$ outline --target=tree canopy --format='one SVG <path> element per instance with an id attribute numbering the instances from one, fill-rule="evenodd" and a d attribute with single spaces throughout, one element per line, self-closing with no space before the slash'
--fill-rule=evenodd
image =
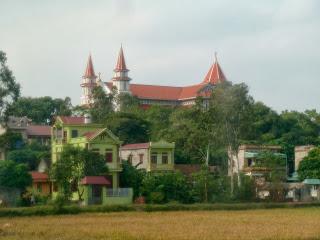
<path id="1" fill-rule="evenodd" d="M 7 110 L 10 105 L 17 100 L 20 94 L 20 85 L 16 82 L 14 77 L 11 71 L 6 64 L 7 60 L 6 54 L 2 51 L 0 51 L 0 123 L 3 122 L 8 115 Z"/>
<path id="2" fill-rule="evenodd" d="M 27 166 L 24 164 L 19 164 L 12 161 L 7 160 L 5 161 L 1 161 L 0 164 L 0 186 L 2 186 L 12 188 L 17 188 L 21 190 L 25 190 L 27 186 L 31 185 L 32 181 L 31 175 L 28 172 Z"/>
<path id="3" fill-rule="evenodd" d="M 306 157 L 300 162 L 298 170 L 298 174 L 300 179 L 303 180 L 309 178 L 311 178 L 320 179 L 320 148 L 318 147 L 319 148 L 312 149 Z"/>

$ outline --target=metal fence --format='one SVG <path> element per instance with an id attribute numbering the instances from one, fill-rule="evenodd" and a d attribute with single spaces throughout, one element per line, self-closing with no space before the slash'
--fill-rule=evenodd
<path id="1" fill-rule="evenodd" d="M 113 189 L 107 189 L 107 196 L 110 197 L 126 197 L 130 196 L 130 188 L 115 188 Z"/>

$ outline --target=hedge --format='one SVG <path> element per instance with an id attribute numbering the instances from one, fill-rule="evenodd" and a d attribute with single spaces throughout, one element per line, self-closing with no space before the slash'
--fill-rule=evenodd
<path id="1" fill-rule="evenodd" d="M 262 209 L 289 208 L 318 207 L 320 207 L 320 202 L 315 202 L 311 203 L 232 203 L 200 204 L 181 204 L 175 203 L 159 205 L 150 204 L 140 205 L 123 205 L 105 206 L 99 205 L 82 207 L 75 205 L 70 206 L 66 206 L 59 208 L 52 206 L 38 206 L 32 207 L 10 208 L 4 208 L 0 209 L 0 217 L 11 217 L 34 216 L 60 215 L 69 214 L 92 213 L 125 212 L 131 211 L 140 212 L 147 212 L 170 211 L 203 211 L 232 210 L 232 211 L 239 210 Z"/>

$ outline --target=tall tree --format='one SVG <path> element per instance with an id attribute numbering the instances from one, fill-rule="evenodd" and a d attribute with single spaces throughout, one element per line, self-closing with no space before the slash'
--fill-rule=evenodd
<path id="1" fill-rule="evenodd" d="M 116 93 L 114 88 L 113 88 L 111 93 L 106 93 L 101 86 L 100 86 L 93 88 L 93 101 L 90 105 L 89 107 L 89 111 L 92 117 L 93 121 L 97 123 L 101 123 L 105 121 L 114 111 L 115 97 Z"/>
<path id="2" fill-rule="evenodd" d="M 6 59 L 6 54 L 2 51 L 0 51 L 0 122 L 4 122 L 7 115 L 7 110 L 10 105 L 15 101 L 17 100 L 20 94 L 20 85 L 16 82 L 14 77 L 11 71 L 6 64 L 7 58 Z"/>
<path id="3" fill-rule="evenodd" d="M 212 93 L 209 106 L 209 111 L 212 117 L 216 118 L 217 123 L 216 127 L 221 130 L 221 136 L 229 152 L 229 170 L 231 177 L 231 194 L 233 194 L 233 188 L 234 163 L 231 155 L 236 156 L 237 178 L 239 187 L 241 183 L 238 154 L 241 141 L 241 139 L 245 139 L 250 131 L 252 119 L 252 112 L 253 98 L 248 93 L 248 87 L 243 83 L 234 85 L 229 82 L 224 82 L 215 87 Z"/>
<path id="4" fill-rule="evenodd" d="M 320 147 L 317 147 L 309 152 L 308 156 L 307 156 L 300 162 L 298 171 L 299 177 L 302 181 L 303 180 L 307 178 L 313 178 L 320 179 Z"/>
<path id="5" fill-rule="evenodd" d="M 80 200 L 82 199 L 83 191 L 80 187 L 80 182 L 83 177 L 86 176 L 104 175 L 108 173 L 108 168 L 102 155 L 99 154 L 86 149 L 75 148 L 71 146 L 67 146 L 62 152 L 60 157 L 53 165 L 50 173 L 51 177 L 55 180 L 59 187 L 59 192 L 64 198 L 68 199 L 70 196 L 73 190 L 77 191 Z"/>

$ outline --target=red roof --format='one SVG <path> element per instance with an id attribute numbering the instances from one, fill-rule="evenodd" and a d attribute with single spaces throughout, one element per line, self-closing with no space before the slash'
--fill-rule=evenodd
<path id="1" fill-rule="evenodd" d="M 94 70 L 92 61 L 91 56 L 91 55 L 90 53 L 88 60 L 86 69 L 83 77 L 89 78 L 96 77 Z"/>
<path id="2" fill-rule="evenodd" d="M 121 148 L 121 150 L 125 150 L 138 149 L 146 149 L 150 147 L 150 143 L 148 142 L 146 143 L 139 143 L 131 144 L 123 145 Z"/>
<path id="3" fill-rule="evenodd" d="M 84 124 L 84 122 L 85 118 L 83 117 L 67 116 L 59 116 L 63 123 L 66 124 Z"/>
<path id="4" fill-rule="evenodd" d="M 50 137 L 51 135 L 51 128 L 50 126 L 38 125 L 28 125 L 26 131 L 28 136 L 45 136 Z"/>
<path id="5" fill-rule="evenodd" d="M 187 99 L 193 99 L 199 96 L 210 96 L 211 88 L 206 89 L 206 86 L 210 86 L 215 85 L 221 82 L 227 80 L 216 58 L 215 63 L 211 67 L 205 77 L 202 83 L 190 86 L 183 87 L 169 86 L 150 85 L 140 84 L 130 84 L 130 90 L 132 94 L 140 99 L 160 100 L 173 101 L 179 101 Z M 121 47 L 120 51 L 117 65 L 115 70 L 126 69 L 122 48 Z M 107 82 L 106 84 L 111 90 L 112 86 L 112 82 Z"/>
<path id="6" fill-rule="evenodd" d="M 217 60 L 217 58 L 215 62 L 213 65 L 212 65 L 207 74 L 204 80 L 203 79 L 203 83 L 209 83 L 214 84 L 214 85 L 219 83 L 223 81 L 226 81 L 226 78 Z"/>
<path id="7" fill-rule="evenodd" d="M 114 70 L 115 71 L 119 72 L 120 71 L 129 71 L 126 66 L 125 60 L 123 52 L 123 50 L 122 46 L 121 46 L 118 57 L 116 66 Z"/>
<path id="8" fill-rule="evenodd" d="M 48 175 L 45 173 L 38 172 L 34 171 L 30 172 L 30 173 L 32 177 L 33 182 L 47 182 L 48 180 Z"/>
<path id="9" fill-rule="evenodd" d="M 103 176 L 85 176 L 81 181 L 80 183 L 83 185 L 89 185 L 91 184 L 96 185 L 111 185 L 110 181 L 108 180 Z"/>

